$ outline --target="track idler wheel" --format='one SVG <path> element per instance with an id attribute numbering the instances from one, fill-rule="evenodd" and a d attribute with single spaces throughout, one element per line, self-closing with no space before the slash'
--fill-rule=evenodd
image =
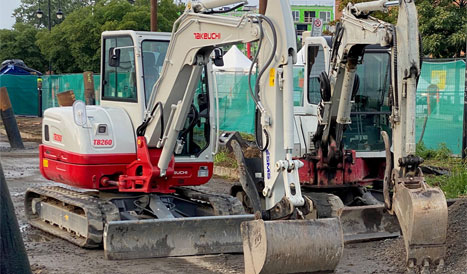
<path id="1" fill-rule="evenodd" d="M 293 273 L 308 272 L 333 271 L 336 267 L 341 257 L 343 250 L 343 234 L 340 222 L 337 218 L 326 218 L 328 219 L 304 220 L 277 220 L 265 221 L 261 219 L 252 221 L 243 222 L 241 225 L 245 266 L 245 273 Z"/>

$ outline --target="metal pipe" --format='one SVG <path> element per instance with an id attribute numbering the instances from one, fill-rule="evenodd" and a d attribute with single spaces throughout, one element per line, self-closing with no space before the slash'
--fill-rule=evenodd
<path id="1" fill-rule="evenodd" d="M 389 1 L 383 4 L 383 5 L 385 8 L 394 6 L 398 6 L 399 5 L 399 1 Z"/>
<path id="2" fill-rule="evenodd" d="M 391 6 L 399 5 L 399 2 L 397 1 L 377 0 L 379 1 L 374 1 L 359 3 L 353 5 L 354 10 L 355 10 L 357 15 L 361 14 L 362 13 L 367 13 L 373 11 L 381 11 L 386 9 Z"/>
<path id="3" fill-rule="evenodd" d="M 284 72 L 283 99 L 283 117 L 284 139 L 284 148 L 286 152 L 286 160 L 292 160 L 293 149 L 294 143 L 294 112 L 293 89 L 293 70 L 292 66 L 293 62 L 293 57 L 289 54 L 287 65 L 284 66 Z"/>
<path id="4" fill-rule="evenodd" d="M 195 11 L 197 10 L 201 11 L 208 10 L 212 9 L 240 3 L 244 3 L 247 1 L 231 0 L 202 0 L 194 4 L 194 7 Z"/>

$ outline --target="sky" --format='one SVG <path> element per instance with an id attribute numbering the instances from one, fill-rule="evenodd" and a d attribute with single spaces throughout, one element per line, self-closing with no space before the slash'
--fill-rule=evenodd
<path id="1" fill-rule="evenodd" d="M 15 22 L 14 18 L 12 16 L 13 10 L 20 6 L 20 0 L 1 0 L 0 17 L 0 29 L 4 29 L 6 28 L 11 30 L 12 26 Z"/>

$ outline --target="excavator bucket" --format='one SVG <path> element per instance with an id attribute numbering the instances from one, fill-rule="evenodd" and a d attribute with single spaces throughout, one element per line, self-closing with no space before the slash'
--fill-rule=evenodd
<path id="1" fill-rule="evenodd" d="M 240 223 L 254 219 L 252 215 L 230 215 L 228 216 L 218 216 L 196 217 L 165 219 L 153 219 L 134 221 L 116 221 L 110 222 L 105 226 L 103 240 L 105 257 L 112 260 L 142 258 L 198 255 L 202 255 L 224 253 L 242 253 L 242 240 L 240 232 Z"/>
<path id="2" fill-rule="evenodd" d="M 420 187 L 412 187 L 412 184 L 402 182 L 396 185 L 393 200 L 393 209 L 399 221 L 403 235 L 406 249 L 407 261 L 409 266 L 418 265 L 426 266 L 427 264 L 436 263 L 443 264 L 443 260 L 446 250 L 446 244 L 448 213 L 446 200 L 442 191 L 436 187 L 429 187 L 422 181 Z"/>
<path id="3" fill-rule="evenodd" d="M 241 228 L 243 243 L 243 248 L 246 274 L 269 273 L 293 273 L 329 271 L 333 271 L 336 267 L 341 257 L 343 250 L 343 235 L 341 226 L 338 218 L 329 218 L 325 219 L 303 220 L 276 220 L 272 221 L 256 220 L 242 223 Z"/>
<path id="4" fill-rule="evenodd" d="M 388 238 L 400 236 L 400 228 L 396 216 L 389 214 L 385 208 L 384 204 L 379 205 L 373 205 L 359 206 L 345 207 L 340 210 L 339 215 L 343 230 L 345 243 L 352 242 L 365 241 Z"/>

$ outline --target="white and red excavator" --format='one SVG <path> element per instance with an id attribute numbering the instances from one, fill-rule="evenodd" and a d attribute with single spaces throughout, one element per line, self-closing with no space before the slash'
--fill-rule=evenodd
<path id="1" fill-rule="evenodd" d="M 68 186 L 49 186 L 30 188 L 25 195 L 26 215 L 32 225 L 84 247 L 103 247 L 107 259 L 125 259 L 237 252 L 244 252 L 246 273 L 290 273 L 334 270 L 343 252 L 343 231 L 338 217 L 313 219 L 315 208 L 311 199 L 302 195 L 298 170 L 304 163 L 293 157 L 294 142 L 293 65 L 296 58 L 296 40 L 289 1 L 270 0 L 264 15 L 246 14 L 241 17 L 220 16 L 216 14 L 237 8 L 243 3 L 236 0 L 205 0 L 187 4 L 186 10 L 175 23 L 172 34 L 126 31 L 103 32 L 101 49 L 101 106 L 87 106 L 78 100 L 72 107 L 50 108 L 43 115 L 43 143 L 40 147 L 40 170 L 45 178 Z M 400 3 L 399 21 L 404 22 L 395 27 L 367 16 L 367 12 L 387 5 L 386 0 L 348 6 L 348 20 L 357 22 L 356 27 L 340 28 L 337 34 L 328 85 L 323 85 L 320 124 L 315 144 L 319 157 L 316 162 L 338 167 L 349 159 L 342 149 L 342 132 L 348 122 L 356 66 L 367 43 L 393 47 L 393 61 L 398 67 L 393 71 L 392 112 L 394 166 L 388 145 L 385 185 L 387 207 L 398 215 L 407 246 L 409 264 L 418 265 L 441 260 L 445 249 L 446 203 L 440 190 L 427 187 L 418 168 L 419 159 L 413 156 L 413 110 L 416 81 L 419 72 L 418 46 L 408 47 L 407 41 L 418 41 L 416 14 L 414 3 L 404 0 Z M 257 63 L 257 77 L 252 95 L 258 110 L 258 129 L 262 134 L 259 143 L 262 151 L 263 205 L 259 201 L 255 186 L 245 181 L 243 185 L 255 205 L 255 215 L 245 214 L 241 203 L 231 196 L 215 193 L 206 187 L 193 187 L 207 183 L 213 174 L 213 154 L 217 138 L 211 62 L 222 65 L 220 46 L 258 41 L 258 52 L 253 63 Z M 434 239 L 434 222 L 439 226 Z M 234 4 L 231 8 L 216 9 Z M 394 189 L 392 198 L 388 189 Z"/>
<path id="2" fill-rule="evenodd" d="M 289 1 L 270 0 L 264 15 L 248 14 L 242 17 L 219 16 L 218 7 L 242 4 L 235 0 L 188 2 L 186 10 L 175 23 L 172 34 L 125 31 L 103 32 L 101 49 L 101 106 L 87 106 L 78 100 L 72 107 L 51 108 L 45 111 L 43 122 L 43 143 L 40 147 L 40 170 L 45 178 L 73 187 L 47 186 L 28 189 L 25 201 L 27 218 L 32 225 L 84 247 L 103 247 L 107 259 L 123 259 L 237 252 L 245 251 L 245 271 L 254 273 L 323 271 L 335 269 L 343 250 L 342 232 L 338 218 L 304 220 L 313 207 L 309 199 L 301 195 L 297 169 L 303 164 L 292 158 L 293 140 L 293 109 L 292 66 L 296 57 L 296 40 Z M 233 197 L 213 192 L 206 188 L 192 187 L 207 183 L 213 174 L 213 152 L 216 140 L 215 108 L 211 82 L 211 55 L 214 51 L 214 63 L 222 63 L 218 47 L 255 41 L 259 42 L 258 69 L 255 100 L 260 113 L 266 151 L 263 164 L 267 169 L 264 194 L 266 203 L 258 220 L 244 213 L 243 206 Z"/>
<path id="3" fill-rule="evenodd" d="M 376 171 L 384 170 L 383 191 L 385 207 L 388 212 L 397 216 L 405 243 L 408 269 L 412 269 L 416 266 L 422 266 L 422 270 L 427 271 L 430 264 L 444 265 L 447 224 L 447 206 L 445 197 L 441 189 L 431 187 L 426 184 L 419 166 L 424 161 L 415 155 L 415 108 L 416 88 L 421 67 L 421 41 L 418 30 L 418 19 L 414 1 L 409 0 L 395 1 L 381 1 L 375 1 L 348 5 L 345 9 L 341 20 L 336 27 L 336 33 L 332 43 L 329 68 L 320 74 L 318 78 L 321 101 L 317 109 L 318 119 L 318 127 L 313 136 L 313 149 L 306 162 L 314 175 L 311 184 L 332 186 L 338 184 L 349 186 L 361 182 L 365 178 L 360 176 L 371 167 Z M 387 100 L 391 112 L 388 122 L 392 131 L 392 147 L 387 131 L 376 114 L 384 108 L 382 103 L 377 104 L 378 109 L 367 114 L 372 118 L 375 128 L 380 131 L 385 147 L 386 161 L 384 165 L 376 161 L 364 167 L 356 159 L 355 151 L 344 148 L 344 131 L 351 123 L 351 114 L 352 104 L 357 98 L 361 106 Z M 359 96 L 359 81 L 356 77 L 357 65 L 365 62 L 365 49 L 370 45 L 376 45 L 390 49 L 390 84 L 387 98 L 366 98 Z M 369 16 L 371 11 L 382 11 L 397 4 L 399 8 L 397 24 L 393 25 Z M 305 53 L 308 64 L 312 64 L 320 49 L 315 45 L 308 45 Z M 308 70 L 306 75 L 311 76 Z M 385 79 L 376 78 L 380 81 Z"/>

